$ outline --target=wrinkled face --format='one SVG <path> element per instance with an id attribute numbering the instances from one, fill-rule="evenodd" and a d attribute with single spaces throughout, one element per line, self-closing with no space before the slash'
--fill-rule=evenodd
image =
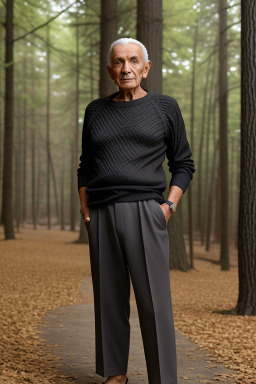
<path id="1" fill-rule="evenodd" d="M 142 49 L 140 46 L 134 43 L 129 43 L 125 45 L 119 44 L 115 46 L 112 51 L 111 66 L 107 65 L 107 68 L 109 72 L 111 77 L 115 82 L 120 89 L 125 90 L 133 89 L 140 86 L 142 78 L 146 78 L 150 68 L 151 62 L 145 63 L 145 61 Z"/>

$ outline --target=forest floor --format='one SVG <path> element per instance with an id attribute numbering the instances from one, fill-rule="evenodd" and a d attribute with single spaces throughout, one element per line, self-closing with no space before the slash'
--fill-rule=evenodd
<path id="1" fill-rule="evenodd" d="M 46 352 L 44 342 L 40 337 L 39 329 L 43 319 L 47 312 L 63 306 L 92 300 L 81 295 L 80 289 L 85 276 L 90 276 L 90 265 L 88 245 L 74 244 L 78 237 L 76 232 L 42 229 L 34 231 L 30 229 L 23 229 L 16 236 L 16 240 L 4 241 L 3 229 L 0 228 L 0 333 L 0 384 L 47 383 L 61 384 L 73 382 L 72 378 L 61 374 L 56 370 L 55 357 Z M 218 262 L 220 247 L 213 245 L 211 251 L 207 253 L 201 245 L 195 245 L 195 268 L 189 272 L 171 271 L 171 287 L 175 329 L 202 348 L 207 350 L 217 361 L 232 369 L 230 376 L 238 383 L 255 383 L 256 371 L 256 318 L 251 316 L 238 316 L 229 312 L 236 305 L 238 294 L 237 250 L 232 249 L 230 256 L 231 267 L 229 271 L 221 271 Z"/>

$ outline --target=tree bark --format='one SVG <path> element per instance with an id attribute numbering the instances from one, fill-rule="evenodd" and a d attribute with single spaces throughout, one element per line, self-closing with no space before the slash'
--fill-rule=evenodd
<path id="1" fill-rule="evenodd" d="M 180 202 L 177 212 L 173 215 L 169 222 L 167 227 L 169 238 L 169 254 L 170 252 L 169 265 L 170 269 L 177 269 L 183 271 L 187 271 L 191 268 L 189 268 L 188 258 L 186 250 L 184 236 L 182 218 L 182 202 Z M 163 164 L 163 168 L 166 174 L 167 186 L 166 190 L 164 192 L 164 199 L 167 200 L 169 191 L 169 186 L 171 175 L 170 175 L 167 163 L 167 159 L 166 157 Z"/>
<path id="2" fill-rule="evenodd" d="M 210 251 L 211 234 L 212 230 L 213 219 L 214 197 L 216 203 L 216 193 L 213 193 L 216 191 L 217 177 L 218 161 L 219 141 L 216 137 L 216 104 L 217 88 L 215 83 L 215 92 L 214 99 L 215 101 L 212 107 L 211 103 L 212 97 L 211 95 L 208 114 L 209 118 L 212 114 L 213 119 L 213 145 L 212 164 L 210 182 L 209 188 L 207 188 L 207 192 L 206 197 L 207 197 L 205 209 L 206 214 L 205 217 L 205 226 L 204 224 L 206 235 L 206 245 L 205 250 Z M 207 123 L 210 124 L 210 118 Z M 211 86 L 212 90 L 214 87 Z M 213 75 L 214 78 L 214 72 Z"/>
<path id="3" fill-rule="evenodd" d="M 197 50 L 198 28 L 198 22 L 196 19 L 195 28 L 194 39 L 193 56 L 192 73 L 191 96 L 191 124 L 190 135 L 191 139 L 190 144 L 192 153 L 193 153 L 194 143 L 194 111 L 195 89 L 195 79 L 196 77 L 195 72 L 196 64 Z M 193 196 L 192 185 L 190 184 L 188 188 L 188 202 L 189 224 L 189 252 L 190 264 L 190 268 L 194 268 L 194 263 L 193 240 L 193 208 L 192 204 L 193 200 Z"/>
<path id="4" fill-rule="evenodd" d="M 254 0 L 244 0 L 241 4 L 241 163 L 240 186 L 239 221 L 238 255 L 239 271 L 239 294 L 236 308 L 238 315 L 256 315 L 256 232 L 256 198 L 256 111 L 256 29 L 255 25 L 256 13 L 256 5 Z"/>
<path id="5" fill-rule="evenodd" d="M 21 200 L 22 196 L 21 193 L 22 187 L 21 189 L 22 182 L 21 184 L 22 172 L 22 136 L 21 138 L 22 130 L 22 122 L 20 118 L 21 114 L 21 104 L 17 96 L 18 101 L 17 104 L 17 112 L 16 125 L 17 139 L 14 143 L 14 147 L 15 171 L 15 176 L 14 178 L 15 182 L 14 189 L 15 193 L 14 206 L 15 213 L 14 214 L 16 232 L 19 232 L 20 228 L 21 220 L 21 205 L 22 207 Z"/>
<path id="6" fill-rule="evenodd" d="M 13 169 L 13 139 L 14 117 L 14 56 L 13 52 L 14 48 L 13 39 L 13 18 L 14 0 L 9 0 L 6 3 L 6 19 L 5 58 L 5 109 L 4 122 L 5 126 L 4 131 L 4 148 L 3 171 L 3 187 L 2 210 L 2 218 L 5 234 L 5 239 L 15 239 L 13 223 L 13 205 L 12 207 L 13 189 L 12 175 Z"/>
<path id="7" fill-rule="evenodd" d="M 70 187 L 71 185 L 70 202 L 70 230 L 73 231 L 75 230 L 78 207 L 77 184 L 76 182 L 77 178 L 76 173 L 76 168 L 78 156 L 78 144 L 79 122 L 79 74 L 80 70 L 79 61 L 79 27 L 77 24 L 76 29 L 76 75 L 75 98 L 75 127 L 73 135 L 71 151 L 72 151 L 71 162 L 71 182 Z M 77 23 L 78 25 L 78 18 Z M 73 123 L 72 126 L 73 128 Z"/>
<path id="8" fill-rule="evenodd" d="M 52 177 L 53 185 L 54 189 L 55 205 L 57 219 L 59 222 L 60 217 L 59 212 L 58 195 L 57 190 L 56 180 L 54 168 L 53 162 L 51 154 L 50 155 L 50 166 Z"/>
<path id="9" fill-rule="evenodd" d="M 217 156 L 216 146 L 215 129 L 216 125 L 215 122 L 216 104 L 216 100 L 217 88 L 215 78 L 216 80 L 216 55 L 214 55 L 213 64 L 211 75 L 210 94 L 208 108 L 207 129 L 206 142 L 205 181 L 205 187 L 204 194 L 206 198 L 204 202 L 204 216 L 203 214 L 204 224 L 202 230 L 202 236 L 204 240 L 205 234 L 209 223 L 209 231 L 207 235 L 207 240 L 206 249 L 209 250 L 210 246 L 211 225 L 212 221 L 212 213 L 213 203 L 212 205 L 213 192 L 216 178 L 215 173 L 216 165 L 214 165 L 214 170 L 210 172 L 212 176 L 209 179 L 209 153 L 210 135 L 211 117 L 213 122 L 213 138 L 214 154 L 213 156 Z M 214 157 L 212 163 L 216 164 L 215 163 L 215 157 Z M 211 201 L 209 201 L 209 195 L 211 195 Z M 208 219 L 208 215 L 210 215 L 209 221 Z M 214 100 L 214 102 L 211 101 Z"/>
<path id="10" fill-rule="evenodd" d="M 81 217 L 80 222 L 80 232 L 78 240 L 75 241 L 75 243 L 83 244 L 87 244 L 89 243 L 89 239 L 87 230 L 83 221 Z"/>
<path id="11" fill-rule="evenodd" d="M 189 266 L 187 254 L 185 246 L 183 231 L 182 219 L 181 212 L 181 204 L 179 204 L 179 208 L 175 214 L 171 218 L 168 224 L 169 242 L 170 256 L 170 260 L 169 265 L 171 269 L 179 270 L 184 272 L 189 271 L 190 267 Z"/>
<path id="12" fill-rule="evenodd" d="M 162 94 L 162 22 L 162 0 L 156 0 L 152 1 L 144 0 L 137 0 L 137 39 L 143 43 L 146 47 L 148 51 L 149 55 L 149 59 L 153 62 L 147 79 L 143 79 L 142 83 L 142 87 L 147 89 Z"/>
<path id="13" fill-rule="evenodd" d="M 117 0 L 101 0 L 101 9 L 100 32 L 100 38 L 101 36 L 100 45 L 100 72 L 99 91 L 100 97 L 104 97 L 109 95 L 117 91 L 117 87 L 111 78 L 106 68 L 108 51 L 111 43 L 117 39 L 118 18 L 117 7 Z"/>
<path id="14" fill-rule="evenodd" d="M 90 39 L 90 58 L 89 62 L 90 74 L 90 92 L 91 100 L 95 99 L 94 98 L 94 87 L 93 83 L 94 77 L 94 64 L 93 49 L 93 45 L 92 36 Z"/>
<path id="15" fill-rule="evenodd" d="M 49 27 L 47 24 L 47 112 L 46 133 L 46 142 L 47 164 L 47 172 L 46 176 L 47 180 L 47 228 L 51 230 L 51 210 L 50 189 L 50 50 L 49 43 L 50 45 L 49 36 Z"/>
<path id="16" fill-rule="evenodd" d="M 198 226 L 200 233 L 201 241 L 201 245 L 205 244 L 204 243 L 204 218 L 205 214 L 204 207 L 204 198 L 203 191 L 202 178 L 203 168 L 202 166 L 204 149 L 205 129 L 205 125 L 207 105 L 208 85 L 209 83 L 211 59 L 208 60 L 206 75 L 206 79 L 204 89 L 203 105 L 202 112 L 200 139 L 199 151 L 198 166 L 198 210 L 197 214 Z M 210 89 L 210 99 L 211 99 L 211 87 Z M 207 179 L 205 179 L 205 184 L 207 184 Z M 206 152 L 206 158 L 208 155 L 207 150 Z M 211 100 L 208 100 L 210 105 Z M 208 124 L 207 128 L 208 130 L 209 126 Z"/>
<path id="17" fill-rule="evenodd" d="M 33 227 L 35 230 L 37 226 L 36 215 L 36 155 L 35 157 L 36 151 L 36 137 L 35 133 L 36 129 L 35 106 L 34 103 L 31 107 L 31 159 L 32 163 L 31 170 L 31 178 L 32 184 L 31 183 L 32 198 L 31 205 L 32 217 Z M 32 93 L 33 101 L 35 98 L 35 83 L 34 62 L 34 57 L 32 54 L 31 63 L 31 70 L 30 68 L 32 75 Z"/>
<path id="18" fill-rule="evenodd" d="M 26 206 L 27 204 L 26 191 L 27 185 L 26 187 L 27 177 L 27 166 L 26 168 L 27 162 L 27 83 L 26 85 L 27 79 L 27 65 L 26 58 L 24 58 L 23 63 L 23 166 L 22 170 L 23 174 L 22 183 L 22 223 L 26 222 Z"/>
<path id="19" fill-rule="evenodd" d="M 64 207 L 64 198 L 65 178 L 65 166 L 63 161 L 61 175 L 61 179 L 60 186 L 61 184 L 60 197 L 60 216 L 61 230 L 65 230 L 65 224 Z"/>
<path id="20" fill-rule="evenodd" d="M 3 105 L 2 103 L 3 99 L 3 91 L 2 87 L 3 83 L 3 68 L 0 68 L 0 191 L 2 191 L 2 170 L 3 150 L 3 130 L 2 117 L 3 109 L 2 111 Z M 3 28 L 0 24 L 0 57 L 3 57 L 3 51 L 2 53 L 3 45 L 3 38 L 2 34 Z M 2 203 L 1 205 L 2 200 L 2 196 L 1 195 L 0 206 L 0 226 L 2 223 Z"/>
<path id="21" fill-rule="evenodd" d="M 227 71 L 227 5 L 227 0 L 219 0 L 219 126 L 220 148 L 220 181 L 221 193 L 220 206 L 221 208 L 219 213 L 221 222 L 221 249 L 220 256 L 221 270 L 229 270 L 229 222 L 228 217 L 229 213 L 228 206 L 228 104 L 227 106 L 228 98 Z"/>

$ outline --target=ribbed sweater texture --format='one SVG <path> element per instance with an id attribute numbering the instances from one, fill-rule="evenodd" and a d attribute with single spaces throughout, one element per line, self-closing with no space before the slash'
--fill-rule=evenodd
<path id="1" fill-rule="evenodd" d="M 168 166 L 172 176 L 168 187 L 175 185 L 179 187 L 185 192 L 192 178 L 195 171 L 191 150 L 188 142 L 183 118 L 177 101 L 172 97 L 155 93 L 148 90 L 145 97 L 129 101 L 114 101 L 113 99 L 119 92 L 90 102 L 85 111 L 82 136 L 82 152 L 79 166 L 77 170 L 78 182 L 78 188 L 87 187 L 88 201 L 88 207 L 98 206 L 115 202 L 145 200 L 155 198 L 160 204 L 165 201 L 163 194 L 167 185 L 166 177 L 162 165 L 166 154 L 168 161 Z"/>

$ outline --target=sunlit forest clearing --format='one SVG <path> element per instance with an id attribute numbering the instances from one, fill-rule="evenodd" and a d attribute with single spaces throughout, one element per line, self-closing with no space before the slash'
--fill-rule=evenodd
<path id="1" fill-rule="evenodd" d="M 256 198 L 256 24 L 256 0 L 235 1 L 231 0 L 153 0 L 75 0 L 0 0 L 0 178 L 0 329 L 0 384 L 43 383 L 71 383 L 73 378 L 63 377 L 56 371 L 53 357 L 43 352 L 38 328 L 46 312 L 61 306 L 92 299 L 80 296 L 80 287 L 84 277 L 90 275 L 88 235 L 81 219 L 77 183 L 77 171 L 81 149 L 82 130 L 85 108 L 93 100 L 118 91 L 106 70 L 106 57 L 110 43 L 120 37 L 134 37 L 146 44 L 152 64 L 148 78 L 142 83 L 145 89 L 174 97 L 180 105 L 196 169 L 191 185 L 182 198 L 177 211 L 168 224 L 170 243 L 170 271 L 175 325 L 179 331 L 233 370 L 232 378 L 238 383 L 255 384 L 256 379 Z M 165 159 L 164 166 L 168 186 L 171 177 Z"/>

